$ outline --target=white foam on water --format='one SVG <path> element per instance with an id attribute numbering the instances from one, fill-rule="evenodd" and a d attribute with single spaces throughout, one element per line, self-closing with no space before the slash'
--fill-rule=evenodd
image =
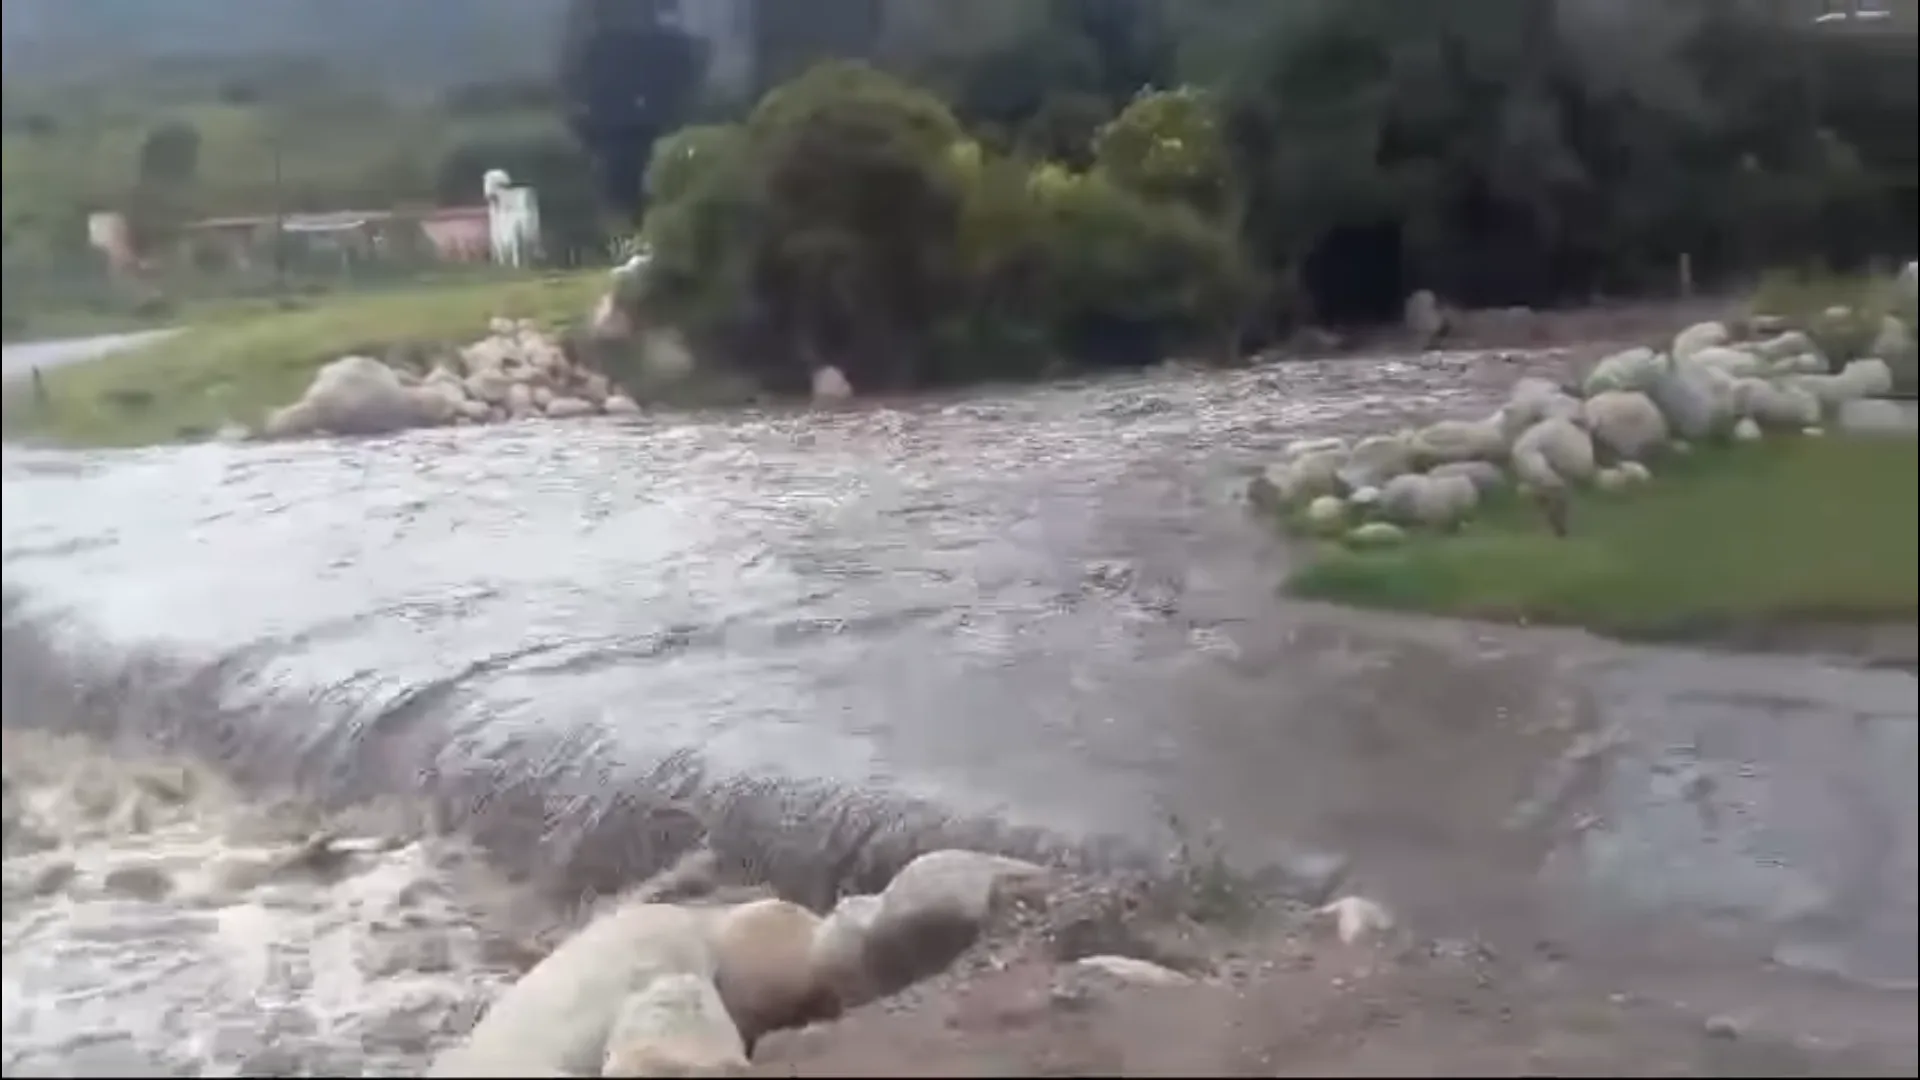
<path id="1" fill-rule="evenodd" d="M 529 901 L 491 876 L 479 859 L 454 842 L 393 829 L 349 836 L 345 819 L 333 820 L 336 840 L 315 840 L 316 819 L 287 807 L 249 803 L 200 769 L 151 759 L 114 755 L 81 740 L 5 731 L 4 1009 L 0 1009 L 5 1075 L 418 1075 L 431 1056 L 470 1027 L 485 1006 L 536 954 L 512 928 L 533 926 Z"/>

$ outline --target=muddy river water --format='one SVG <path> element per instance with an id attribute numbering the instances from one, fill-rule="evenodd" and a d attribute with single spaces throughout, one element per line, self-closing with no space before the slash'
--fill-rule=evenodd
<path id="1" fill-rule="evenodd" d="M 1484 410 L 1516 376 L 1554 360 L 1436 353 L 1417 359 L 1292 364 L 1221 375 L 1174 373 L 825 414 L 802 412 L 435 431 L 346 443 L 216 446 L 86 455 L 8 448 L 1 519 L 8 590 L 7 721 L 150 729 L 262 779 L 291 780 L 339 800 L 405 791 L 431 800 L 506 857 L 571 889 L 611 889 L 662 862 L 693 828 L 660 802 L 671 795 L 699 805 L 718 844 L 803 892 L 854 882 L 911 846 L 972 833 L 1015 848 L 1086 840 L 1087 859 L 1147 857 L 1196 832 L 1275 888 L 1310 895 L 1343 873 L 1428 928 L 1617 974 L 1625 985 L 1840 1038 L 1913 1036 L 1916 929 L 1916 683 L 1913 675 L 1804 658 L 1629 647 L 1574 634 L 1340 613 L 1275 595 L 1290 553 L 1246 515 L 1245 472 L 1293 439 Z"/>

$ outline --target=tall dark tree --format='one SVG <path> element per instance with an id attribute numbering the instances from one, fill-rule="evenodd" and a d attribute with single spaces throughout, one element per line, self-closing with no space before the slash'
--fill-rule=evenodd
<path id="1" fill-rule="evenodd" d="M 597 165 L 605 196 L 612 205 L 637 210 L 642 198 L 642 180 L 653 141 L 682 125 L 700 92 L 706 65 L 705 49 L 672 19 L 663 0 L 570 0 L 562 36 L 559 78 L 568 125 Z"/>

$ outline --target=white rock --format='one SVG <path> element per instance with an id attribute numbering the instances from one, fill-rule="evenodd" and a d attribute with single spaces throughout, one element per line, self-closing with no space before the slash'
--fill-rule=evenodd
<path id="1" fill-rule="evenodd" d="M 1742 417 L 1737 421 L 1732 430 L 1732 436 L 1736 441 L 1747 442 L 1759 440 L 1762 436 L 1761 427 L 1750 417 Z"/>
<path id="2" fill-rule="evenodd" d="M 694 974 L 669 974 L 656 978 L 620 1002 L 605 1053 L 591 1075 L 610 1077 L 720 1077 L 745 1075 L 748 1069 L 748 1051 L 713 984 Z"/>
<path id="3" fill-rule="evenodd" d="M 1510 442 L 1532 427 L 1546 419 L 1562 419 L 1584 423 L 1582 403 L 1549 381 L 1535 377 L 1519 379 L 1510 392 L 1509 399 L 1501 412 L 1504 437 Z"/>
<path id="4" fill-rule="evenodd" d="M 1594 480 L 1595 488 L 1605 492 L 1615 492 L 1623 489 L 1628 486 L 1630 482 L 1624 473 L 1617 468 L 1601 468 L 1595 473 Z"/>
<path id="5" fill-rule="evenodd" d="M 271 411 L 264 421 L 261 433 L 264 439 L 282 439 L 306 436 L 316 433 L 319 429 L 319 416 L 314 407 L 304 401 L 294 403 Z"/>
<path id="6" fill-rule="evenodd" d="M 765 1033 L 838 1016 L 840 1000 L 815 965 L 815 947 L 823 921 L 809 910 L 784 900 L 766 899 L 736 905 L 721 912 L 709 934 L 716 967 L 713 982 L 749 1053 Z"/>
<path id="7" fill-rule="evenodd" d="M 689 975 L 710 981 L 716 965 L 706 937 L 711 914 L 668 904 L 626 904 L 598 918 L 563 943 L 498 998 L 464 1040 L 437 1057 L 426 1075 L 434 1077 L 526 1077 L 561 1073 L 585 1076 L 599 1074 L 614 1025 L 628 998 L 666 976 Z"/>
<path id="8" fill-rule="evenodd" d="M 1310 526 L 1319 531 L 1325 531 L 1338 528 L 1344 519 L 1346 506 L 1342 499 L 1333 495 L 1322 495 L 1313 499 L 1306 508 L 1305 517 Z"/>
<path id="9" fill-rule="evenodd" d="M 1478 460 L 1487 461 L 1502 458 L 1507 450 L 1500 415 L 1481 421 L 1442 420 L 1422 429 L 1413 436 L 1410 449 L 1416 460 L 1429 463 L 1448 463 Z"/>
<path id="10" fill-rule="evenodd" d="M 1665 362 L 1651 348 L 1639 347 L 1611 354 L 1597 363 L 1583 382 L 1583 389 L 1589 396 L 1610 391 L 1643 390 Z"/>
<path id="11" fill-rule="evenodd" d="M 1131 984 L 1146 986 L 1170 987 L 1191 985 L 1194 981 L 1191 977 L 1145 960 L 1117 955 L 1098 955 L 1083 958 L 1075 962 L 1075 967 L 1100 972 Z"/>
<path id="12" fill-rule="evenodd" d="M 532 388 L 520 381 L 511 386 L 506 397 L 504 404 L 509 418 L 516 420 L 538 415 L 539 411 L 534 403 Z"/>
<path id="13" fill-rule="evenodd" d="M 885 993 L 939 971 L 972 944 L 990 913 L 995 890 L 1007 883 L 1040 881 L 1051 875 L 1046 868 L 1022 860 L 974 851 L 947 849 L 924 854 L 903 867 L 880 895 L 880 904 L 869 930 L 867 948 L 870 970 Z"/>
<path id="14" fill-rule="evenodd" d="M 492 405 L 503 405 L 515 384 L 512 378 L 495 366 L 479 368 L 467 377 L 464 383 L 467 394 L 473 399 Z"/>
<path id="15" fill-rule="evenodd" d="M 1470 479 L 1460 476 L 1432 476 L 1416 474 L 1407 474 L 1391 479 L 1383 489 L 1381 508 L 1386 515 L 1401 523 L 1431 526 L 1441 526 L 1457 521 L 1471 511 L 1478 502 L 1478 493 Z"/>
<path id="16" fill-rule="evenodd" d="M 1701 350 L 1712 347 L 1726 345 L 1730 340 L 1729 332 L 1725 324 L 1715 321 L 1697 323 L 1677 334 L 1670 353 L 1677 362 L 1690 359 Z"/>
<path id="17" fill-rule="evenodd" d="M 834 993 L 844 1008 L 853 1008 L 875 999 L 880 994 L 874 974 L 869 969 L 866 953 L 867 942 L 880 910 L 880 897 L 865 895 L 852 895 L 841 898 L 816 930 L 810 963 L 820 982 Z"/>
<path id="18" fill-rule="evenodd" d="M 514 321 L 504 317 L 496 316 L 489 320 L 489 332 L 496 337 L 504 337 L 515 333 L 516 327 Z"/>
<path id="19" fill-rule="evenodd" d="M 1381 488 L 1368 486 L 1354 491 L 1348 498 L 1348 505 L 1356 510 L 1367 511 L 1378 507 L 1382 497 Z"/>
<path id="20" fill-rule="evenodd" d="M 1829 369 L 1828 361 L 1816 351 L 1809 351 L 1783 357 L 1771 363 L 1767 372 L 1772 375 L 1809 374 L 1826 374 Z"/>
<path id="21" fill-rule="evenodd" d="M 1412 467 L 1413 455 L 1409 439 L 1399 435 L 1382 435 L 1362 439 L 1353 448 L 1345 463 L 1338 470 L 1338 479 L 1348 492 L 1371 486 L 1382 486 L 1388 480 L 1407 471 Z"/>
<path id="22" fill-rule="evenodd" d="M 1321 915 L 1331 917 L 1339 940 L 1349 945 L 1389 933 L 1394 929 L 1395 921 L 1390 912 L 1381 904 L 1361 896 L 1349 895 L 1335 900 L 1319 909 Z"/>
<path id="23" fill-rule="evenodd" d="M 1849 362 L 1837 377 L 1842 380 L 1856 397 L 1874 397 L 1886 394 L 1892 391 L 1894 384 L 1891 368 L 1885 360 L 1877 357 L 1870 357 Z"/>
<path id="24" fill-rule="evenodd" d="M 1898 286 L 1909 308 L 1920 307 L 1920 261 L 1910 260 L 1903 268 L 1897 278 Z"/>
<path id="25" fill-rule="evenodd" d="M 468 398 L 462 402 L 459 408 L 461 418 L 469 422 L 478 423 L 486 422 L 490 416 L 490 408 L 484 401 Z"/>
<path id="26" fill-rule="evenodd" d="M 1514 472 L 1520 480 L 1538 489 L 1554 489 L 1571 482 L 1583 482 L 1591 477 L 1595 468 L 1593 444 L 1587 432 L 1565 419 L 1553 418 L 1544 420 L 1530 428 L 1515 441 L 1512 458 Z"/>
<path id="27" fill-rule="evenodd" d="M 594 414 L 596 410 L 592 404 L 579 398 L 569 397 L 553 397 L 545 409 L 545 415 L 552 419 L 567 419 Z"/>
<path id="28" fill-rule="evenodd" d="M 328 364 L 320 369 L 301 400 L 313 409 L 319 428 L 338 434 L 380 434 L 408 428 L 421 422 L 420 406 L 391 368 L 377 360 L 364 356 L 347 356 Z"/>
<path id="29" fill-rule="evenodd" d="M 1805 354 L 1817 354 L 1819 350 L 1812 340 L 1802 331 L 1792 330 L 1761 341 L 1748 344 L 1745 348 L 1764 360 L 1773 363 Z M 1825 365 L 1822 361 L 1822 371 Z"/>
<path id="30" fill-rule="evenodd" d="M 1668 427 L 1664 416 L 1648 396 L 1638 391 L 1603 391 L 1583 403 L 1588 426 L 1594 440 L 1620 458 L 1630 460 L 1640 459 L 1664 444 L 1668 437 Z"/>
<path id="31" fill-rule="evenodd" d="M 1843 402 L 1836 411 L 1835 424 L 1842 431 L 1859 434 L 1913 434 L 1916 429 L 1916 414 L 1911 405 L 1888 400 L 1865 399 Z"/>
<path id="32" fill-rule="evenodd" d="M 1470 481 L 1482 497 L 1495 493 L 1506 485 L 1506 474 L 1500 466 L 1486 461 L 1466 461 L 1439 465 L 1429 470 L 1428 475 L 1436 477 L 1449 476 L 1462 476 Z"/>
<path id="33" fill-rule="evenodd" d="M 1446 329 L 1446 320 L 1433 291 L 1422 289 L 1411 294 L 1405 302 L 1403 316 L 1406 327 L 1421 348 L 1429 348 Z"/>
<path id="34" fill-rule="evenodd" d="M 1337 437 L 1294 440 L 1283 450 L 1282 461 L 1290 461 L 1310 454 L 1328 451 L 1345 452 L 1348 448 L 1347 440 Z"/>
<path id="35" fill-rule="evenodd" d="M 854 394 L 852 386 L 837 367 L 827 366 L 814 371 L 812 383 L 812 397 L 817 402 L 835 402 L 849 400 Z"/>
<path id="36" fill-rule="evenodd" d="M 606 396 L 602 407 L 607 415 L 638 415 L 641 411 L 638 405 L 632 399 L 623 394 L 611 394 Z"/>
<path id="37" fill-rule="evenodd" d="M 1377 521 L 1364 524 L 1352 530 L 1346 536 L 1346 543 L 1350 546 L 1363 549 L 1397 546 L 1406 540 L 1406 533 L 1401 527 L 1389 522 Z"/>
<path id="38" fill-rule="evenodd" d="M 1638 461 L 1627 461 L 1620 463 L 1616 470 L 1631 484 L 1643 484 L 1649 482 L 1652 478 L 1652 474 L 1646 465 Z"/>
<path id="39" fill-rule="evenodd" d="M 1733 380 L 1718 369 L 1677 360 L 1649 386 L 1647 393 L 1666 418 L 1670 428 L 1678 435 L 1691 440 L 1701 439 L 1723 429 L 1734 417 Z"/>
<path id="40" fill-rule="evenodd" d="M 1776 384 L 1766 380 L 1749 378 L 1740 380 L 1735 386 L 1737 415 L 1751 418 L 1763 427 L 1784 428 L 1799 428 L 1819 423 L 1821 416 L 1821 403 L 1814 395 L 1803 388 L 1787 384 Z"/>
<path id="41" fill-rule="evenodd" d="M 1693 363 L 1714 369 L 1736 378 L 1757 375 L 1766 369 L 1766 363 L 1754 353 L 1744 349 L 1722 346 L 1710 346 L 1699 350 L 1690 358 Z"/>
<path id="42" fill-rule="evenodd" d="M 1808 437 L 1822 437 L 1825 433 L 1824 427 L 1816 426 L 1810 426 L 1803 429 L 1801 435 Z"/>

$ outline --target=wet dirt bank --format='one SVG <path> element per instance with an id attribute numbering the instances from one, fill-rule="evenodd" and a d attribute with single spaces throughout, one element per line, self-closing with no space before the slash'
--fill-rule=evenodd
<path id="1" fill-rule="evenodd" d="M 194 447 L 90 456 L 7 450 L 4 529 L 7 583 L 22 591 L 6 625 L 6 722 L 156 736 L 262 783 L 290 783 L 333 803 L 411 791 L 503 861 L 565 895 L 634 882 L 705 834 L 731 863 L 805 900 L 874 884 L 917 850 L 959 843 L 1121 868 L 1155 864 L 1182 833 L 1202 833 L 1271 892 L 1317 893 L 1338 870 L 1430 932 L 1473 938 L 1506 956 L 1537 954 L 1695 1011 L 1847 1041 L 1913 1042 L 1916 682 L 1907 671 L 1860 671 L 1817 659 L 1622 646 L 1574 634 L 1365 616 L 1278 600 L 1287 551 L 1236 502 L 1245 471 L 1296 438 L 1484 409 L 1517 376 L 1562 360 L 1436 356 L 1150 377 L 832 414 L 650 418 L 637 424 L 425 434 L 341 444 Z"/>

